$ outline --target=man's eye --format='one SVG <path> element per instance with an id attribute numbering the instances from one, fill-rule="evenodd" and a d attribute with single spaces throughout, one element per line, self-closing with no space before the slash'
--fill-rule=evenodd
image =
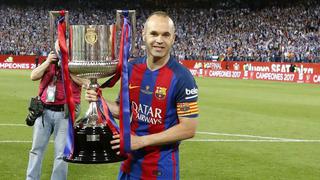
<path id="1" fill-rule="evenodd" d="M 157 33 L 151 32 L 150 35 L 153 36 L 157 36 Z"/>
<path id="2" fill-rule="evenodd" d="M 164 33 L 163 36 L 166 37 L 170 37 L 170 33 Z"/>

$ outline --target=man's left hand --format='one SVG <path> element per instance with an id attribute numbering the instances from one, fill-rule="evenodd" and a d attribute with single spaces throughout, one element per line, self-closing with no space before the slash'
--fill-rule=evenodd
<path id="1" fill-rule="evenodd" d="M 139 136 L 131 135 L 131 150 L 137 150 L 142 148 L 145 147 L 144 139 L 143 136 Z M 117 151 L 118 156 L 120 153 L 119 148 L 120 150 L 120 134 L 116 134 L 118 135 L 114 135 L 113 138 L 113 139 L 115 139 L 110 142 L 112 146 L 113 151 L 114 150 L 118 150 Z"/>

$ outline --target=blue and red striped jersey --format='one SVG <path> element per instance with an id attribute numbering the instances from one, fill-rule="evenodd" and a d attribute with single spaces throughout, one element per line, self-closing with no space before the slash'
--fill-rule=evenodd
<path id="1" fill-rule="evenodd" d="M 129 87 L 131 110 L 131 133 L 140 136 L 162 132 L 179 123 L 179 117 L 185 117 L 194 118 L 198 116 L 198 106 L 197 102 L 198 96 L 198 89 L 194 78 L 188 70 L 172 57 L 169 60 L 167 64 L 158 70 L 152 71 L 147 68 L 146 57 L 131 60 L 128 65 L 129 73 Z M 119 178 L 123 172 L 129 174 L 131 178 L 138 179 L 179 179 L 179 156 L 178 151 L 179 142 L 167 145 L 147 147 L 130 153 L 129 158 L 122 163 Z"/>

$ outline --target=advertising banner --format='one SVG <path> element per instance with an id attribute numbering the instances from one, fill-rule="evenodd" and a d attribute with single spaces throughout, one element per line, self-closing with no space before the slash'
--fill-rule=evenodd
<path id="1" fill-rule="evenodd" d="M 188 60 L 184 60 L 179 62 L 189 69 L 193 76 L 202 77 L 210 77 L 227 78 L 240 79 L 263 80 L 276 81 L 285 82 L 308 83 L 316 84 L 320 84 L 320 64 L 314 63 L 286 63 L 264 62 L 251 62 L 219 61 L 204 61 Z"/>
<path id="2" fill-rule="evenodd" d="M 5 55 L 0 55 L 0 69 L 34 69 L 36 65 L 36 60 L 37 56 L 23 56 Z M 43 56 L 39 56 L 38 58 L 38 62 L 39 64 L 45 60 L 47 58 Z"/>

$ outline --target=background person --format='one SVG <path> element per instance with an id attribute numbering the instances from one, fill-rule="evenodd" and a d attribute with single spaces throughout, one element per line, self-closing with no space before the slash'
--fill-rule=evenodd
<path id="1" fill-rule="evenodd" d="M 41 100 L 44 105 L 44 110 L 42 115 L 36 119 L 33 129 L 33 136 L 32 147 L 30 151 L 26 177 L 27 180 L 39 180 L 41 175 L 42 160 L 43 160 L 45 150 L 47 146 L 51 135 L 53 134 L 54 140 L 54 160 L 51 178 L 53 180 L 63 180 L 67 179 L 68 164 L 63 160 L 63 155 L 66 142 L 68 122 L 68 118 L 65 111 L 64 104 L 66 104 L 62 79 L 62 77 L 57 55 L 52 50 L 45 61 L 31 72 L 31 80 L 35 81 L 41 79 L 39 90 L 41 93 Z M 80 109 L 81 87 L 86 81 L 71 75 L 72 83 L 73 97 L 76 104 L 76 114 L 79 115 Z"/>

